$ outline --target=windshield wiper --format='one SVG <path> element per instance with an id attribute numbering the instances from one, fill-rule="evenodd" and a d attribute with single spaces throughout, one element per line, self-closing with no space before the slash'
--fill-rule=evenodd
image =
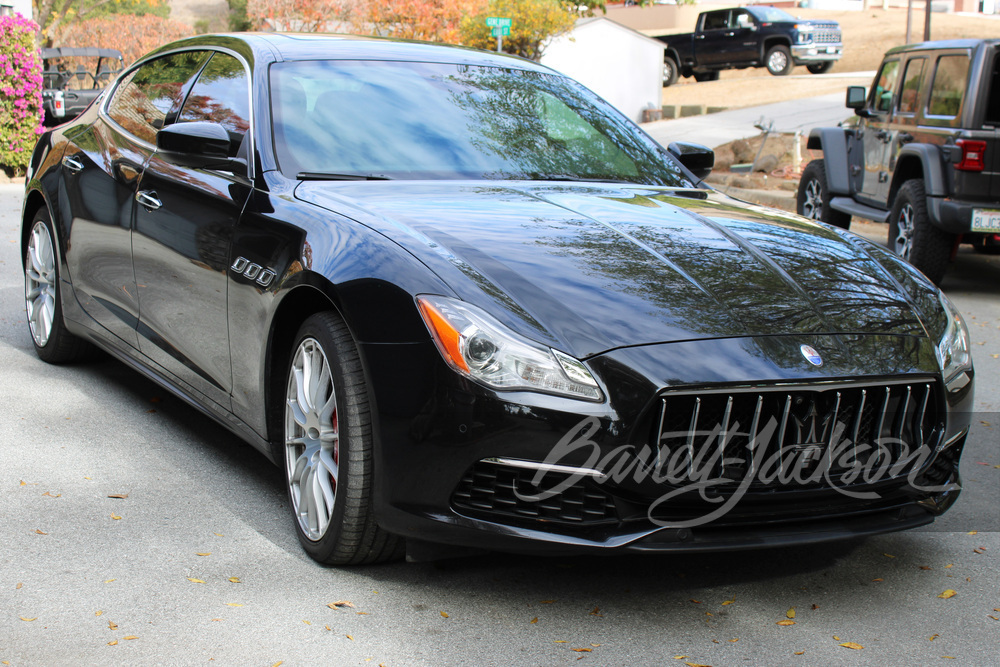
<path id="1" fill-rule="evenodd" d="M 635 182 L 622 179 L 598 176 L 580 176 L 564 174 L 553 174 L 532 173 L 528 174 L 531 180 L 540 180 L 562 182 L 586 182 L 615 183 L 637 185 L 641 184 Z"/>
<path id="2" fill-rule="evenodd" d="M 324 172 L 299 172 L 296 179 L 303 180 L 332 181 L 353 181 L 392 180 L 388 177 L 374 174 L 352 174 Z"/>

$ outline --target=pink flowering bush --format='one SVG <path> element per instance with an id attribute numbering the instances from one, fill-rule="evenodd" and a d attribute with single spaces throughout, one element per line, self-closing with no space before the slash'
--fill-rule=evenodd
<path id="1" fill-rule="evenodd" d="M 0 167 L 16 174 L 22 174 L 28 166 L 35 141 L 42 132 L 42 90 L 43 84 L 39 54 L 35 46 L 35 35 L 38 25 L 16 13 L 14 16 L 0 16 Z"/>

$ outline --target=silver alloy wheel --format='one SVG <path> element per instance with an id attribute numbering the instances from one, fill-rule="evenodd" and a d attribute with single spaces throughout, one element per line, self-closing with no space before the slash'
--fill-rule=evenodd
<path id="1" fill-rule="evenodd" d="M 285 448 L 286 470 L 293 510 L 305 535 L 312 541 L 319 541 L 326 533 L 334 513 L 336 492 L 339 475 L 339 433 L 337 408 L 331 367 L 322 346 L 314 337 L 303 339 L 295 352 L 290 371 L 286 392 L 285 431 Z"/>
<path id="2" fill-rule="evenodd" d="M 912 250 L 912 241 L 914 229 L 914 210 L 911 204 L 907 201 L 900 210 L 899 216 L 896 222 L 896 236 L 893 240 L 893 247 L 896 255 L 909 261 Z"/>
<path id="3" fill-rule="evenodd" d="M 41 221 L 36 221 L 29 235 L 25 266 L 25 295 L 28 325 L 35 343 L 38 347 L 45 347 L 51 334 L 55 315 L 56 281 L 57 278 L 53 242 L 47 226 Z"/>
<path id="4" fill-rule="evenodd" d="M 805 191 L 805 200 L 802 205 L 803 215 L 808 218 L 818 220 L 822 220 L 823 207 L 822 190 L 820 182 L 816 179 L 812 179 L 806 184 Z"/>
<path id="5" fill-rule="evenodd" d="M 788 67 L 788 58 L 784 52 L 779 49 L 773 49 L 768 58 L 767 66 L 770 72 L 782 72 Z"/>

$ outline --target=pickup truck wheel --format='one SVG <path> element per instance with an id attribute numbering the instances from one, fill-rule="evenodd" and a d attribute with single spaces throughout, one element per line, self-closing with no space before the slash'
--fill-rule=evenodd
<path id="1" fill-rule="evenodd" d="M 829 205 L 830 198 L 827 177 L 825 171 L 825 164 L 821 158 L 810 162 L 805 169 L 800 180 L 797 196 L 797 212 L 805 217 L 830 224 L 848 230 L 850 223 L 851 215 L 831 209 Z"/>
<path id="2" fill-rule="evenodd" d="M 672 85 L 677 81 L 678 75 L 678 67 L 676 62 L 670 57 L 668 56 L 664 58 L 662 87 L 667 87 Z"/>
<path id="3" fill-rule="evenodd" d="M 940 230 L 932 224 L 927 212 L 925 191 L 923 179 L 912 179 L 905 182 L 897 194 L 891 211 L 888 244 L 889 249 L 921 271 L 936 284 L 940 283 L 951 257 L 955 239 L 954 235 Z"/>
<path id="4" fill-rule="evenodd" d="M 814 63 L 807 65 L 807 69 L 810 73 L 815 74 L 822 74 L 827 72 L 831 69 L 833 65 L 833 61 L 826 61 Z"/>
<path id="5" fill-rule="evenodd" d="M 790 50 L 784 45 L 779 44 L 771 47 L 767 52 L 765 59 L 766 66 L 769 73 L 776 76 L 780 76 L 787 75 L 791 70 L 793 66 Z"/>

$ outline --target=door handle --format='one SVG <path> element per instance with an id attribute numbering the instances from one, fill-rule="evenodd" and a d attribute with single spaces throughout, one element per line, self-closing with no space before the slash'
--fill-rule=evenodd
<path id="1" fill-rule="evenodd" d="M 705 35 L 699 34 L 700 35 L 695 35 L 695 39 L 697 39 L 701 40 L 705 39 Z"/>
<path id="2" fill-rule="evenodd" d="M 158 209 L 162 206 L 162 202 L 159 200 L 154 191 L 138 191 L 135 196 L 135 200 L 140 204 L 149 210 L 154 210 Z"/>
<path id="3" fill-rule="evenodd" d="M 80 159 L 72 155 L 65 155 L 62 159 L 62 164 L 66 169 L 72 173 L 78 173 L 84 169 L 84 165 Z"/>
<path id="4" fill-rule="evenodd" d="M 876 132 L 876 138 L 886 143 L 889 139 L 889 133 L 884 130 L 880 130 Z"/>

